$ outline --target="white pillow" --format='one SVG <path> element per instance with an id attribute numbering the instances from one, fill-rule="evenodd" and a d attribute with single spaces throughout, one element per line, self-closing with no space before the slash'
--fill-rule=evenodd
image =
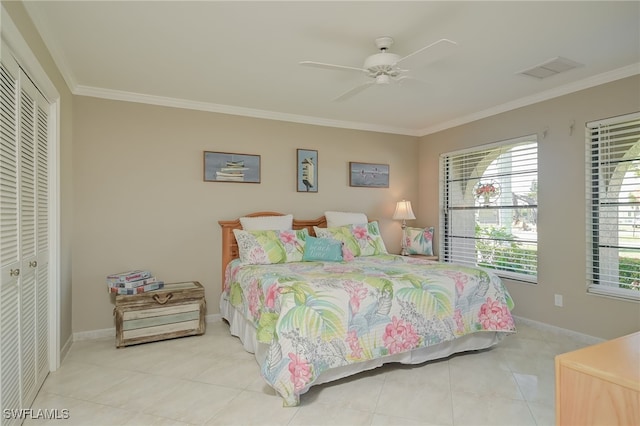
<path id="1" fill-rule="evenodd" d="M 292 228 L 293 214 L 287 214 L 289 215 L 277 216 L 242 217 L 240 219 L 241 224 L 243 229 L 247 231 L 264 230 L 279 230 L 277 231 L 291 230 Z"/>
<path id="2" fill-rule="evenodd" d="M 331 228 L 354 224 L 364 224 L 368 223 L 368 217 L 363 213 L 347 212 L 327 211 L 325 213 L 325 217 L 327 221 L 327 227 Z"/>

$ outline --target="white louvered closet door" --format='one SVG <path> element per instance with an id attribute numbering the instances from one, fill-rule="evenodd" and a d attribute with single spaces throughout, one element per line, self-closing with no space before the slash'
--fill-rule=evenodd
<path id="1" fill-rule="evenodd" d="M 0 106 L 1 129 L 0 134 L 0 260 L 0 405 L 3 409 L 22 409 L 21 397 L 20 342 L 20 302 L 19 275 L 20 271 L 19 248 L 19 198 L 18 175 L 18 89 L 19 66 L 10 58 L 3 57 L 0 66 L 1 101 Z M 2 424 L 10 424 L 11 420 L 2 417 Z"/>
<path id="2" fill-rule="evenodd" d="M 49 234 L 50 221 L 49 208 L 49 198 L 50 192 L 49 179 L 50 175 L 49 162 L 49 117 L 48 110 L 49 106 L 44 97 L 38 92 L 36 107 L 36 118 L 35 122 L 36 132 L 35 138 L 36 150 L 35 160 L 36 172 L 35 192 L 36 200 L 36 263 L 29 266 L 36 269 L 36 305 L 35 310 L 36 320 L 35 324 L 36 352 L 36 387 L 33 396 L 34 397 L 49 373 L 49 284 L 49 261 L 50 257 Z"/>
<path id="3" fill-rule="evenodd" d="M 47 298 L 47 267 L 46 260 L 48 256 L 47 244 L 48 236 L 47 207 L 47 122 L 46 101 L 28 77 L 21 70 L 20 77 L 19 126 L 19 144 L 20 230 L 19 234 L 21 270 L 20 286 L 21 290 L 20 298 L 21 324 L 20 329 L 22 385 L 22 393 L 23 405 L 31 405 L 44 378 L 40 373 L 43 360 L 48 367 L 47 341 L 48 337 Z"/>
<path id="4" fill-rule="evenodd" d="M 2 342 L 0 353 L 0 405 L 4 409 L 29 408 L 49 371 L 48 341 L 49 331 L 48 302 L 49 232 L 48 104 L 36 87 L 11 57 L 3 57 L 0 71 L 2 78 L 2 98 L 0 119 L 2 123 L 0 161 L 0 218 L 1 222 L 0 243 L 0 331 Z M 3 417 L 2 424 L 11 424 L 12 420 Z"/>

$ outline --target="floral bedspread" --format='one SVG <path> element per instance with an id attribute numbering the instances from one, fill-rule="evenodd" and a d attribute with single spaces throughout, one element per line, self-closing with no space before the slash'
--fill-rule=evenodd
<path id="1" fill-rule="evenodd" d="M 395 354 L 452 340 L 467 334 L 486 331 L 515 332 L 515 327 L 512 315 L 513 301 L 497 275 L 482 269 L 392 255 L 357 257 L 351 262 L 296 262 L 273 265 L 246 265 L 235 259 L 228 265 L 223 299 L 229 302 L 256 326 L 258 342 L 269 344 L 269 350 L 261 371 L 264 378 L 284 399 L 284 405 L 297 405 L 301 394 L 307 391 L 321 373 L 328 369 Z"/>

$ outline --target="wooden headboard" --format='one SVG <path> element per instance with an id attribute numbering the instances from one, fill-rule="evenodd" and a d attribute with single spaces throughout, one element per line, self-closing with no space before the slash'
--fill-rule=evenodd
<path id="1" fill-rule="evenodd" d="M 238 247 L 233 230 L 242 228 L 239 218 L 234 220 L 218 222 L 222 229 L 222 280 L 221 284 L 224 288 L 224 283 L 226 268 L 230 261 L 239 257 Z M 312 220 L 299 220 L 294 218 L 292 228 L 295 230 L 306 228 L 311 236 L 315 236 L 313 226 L 322 227 L 327 227 L 325 215 Z M 245 215 L 242 217 L 280 216 L 286 215 L 285 214 L 276 212 L 257 212 Z"/>

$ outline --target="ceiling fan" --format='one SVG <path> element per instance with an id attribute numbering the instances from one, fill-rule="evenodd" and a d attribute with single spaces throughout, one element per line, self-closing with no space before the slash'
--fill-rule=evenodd
<path id="1" fill-rule="evenodd" d="M 309 66 L 320 68 L 361 72 L 366 74 L 369 79 L 368 81 L 351 89 L 334 99 L 334 101 L 343 101 L 361 92 L 366 89 L 375 85 L 384 85 L 394 82 L 400 82 L 407 79 L 416 80 L 408 75 L 409 70 L 400 68 L 400 64 L 407 64 L 409 59 L 413 61 L 422 57 L 422 53 L 431 50 L 434 54 L 423 59 L 421 65 L 434 62 L 451 52 L 457 45 L 457 43 L 448 39 L 441 39 L 419 49 L 403 57 L 387 51 L 393 43 L 393 39 L 388 36 L 375 38 L 375 43 L 380 52 L 369 56 L 365 60 L 361 68 L 310 61 L 305 61 L 299 62 L 300 65 Z"/>

